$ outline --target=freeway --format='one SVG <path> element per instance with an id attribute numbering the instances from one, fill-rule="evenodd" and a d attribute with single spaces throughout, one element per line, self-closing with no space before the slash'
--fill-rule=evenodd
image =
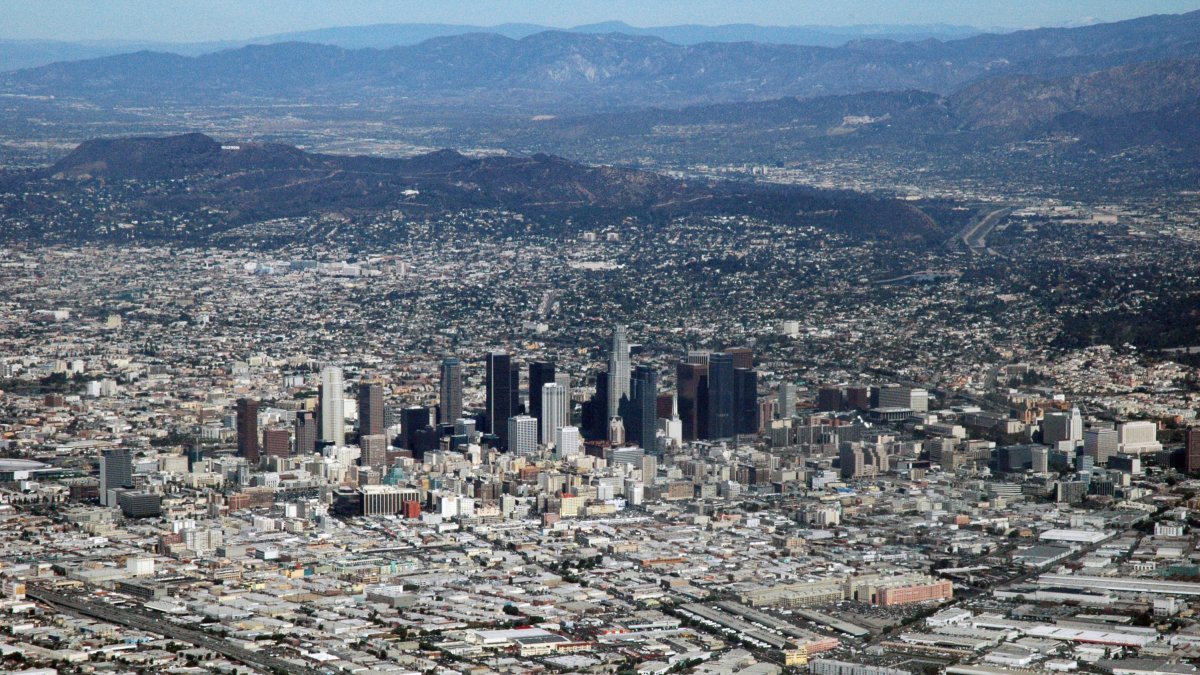
<path id="1" fill-rule="evenodd" d="M 197 630 L 181 626 L 144 611 L 114 607 L 99 601 L 85 599 L 77 595 L 67 595 L 44 588 L 31 585 L 26 589 L 28 597 L 63 611 L 162 635 L 169 638 L 201 647 L 264 672 L 273 673 L 296 673 L 302 675 L 327 675 L 327 671 L 311 668 L 299 662 L 280 658 L 261 652 L 244 649 L 229 642 Z"/>
<path id="2" fill-rule="evenodd" d="M 969 225 L 954 238 L 963 242 L 972 253 L 992 252 L 986 246 L 986 238 L 995 227 L 1013 211 L 1010 207 L 1003 207 L 990 212 L 978 221 Z"/>

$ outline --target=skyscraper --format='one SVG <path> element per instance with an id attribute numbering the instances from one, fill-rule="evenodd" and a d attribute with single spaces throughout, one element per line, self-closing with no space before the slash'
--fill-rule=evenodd
<path id="1" fill-rule="evenodd" d="M 359 435 L 380 435 L 384 433 L 384 417 L 383 388 L 381 384 L 372 382 L 364 382 L 359 385 L 357 398 L 359 419 Z"/>
<path id="2" fill-rule="evenodd" d="M 692 363 L 678 363 L 677 368 L 677 382 L 678 386 L 677 399 L 678 412 L 682 425 L 683 441 L 689 441 L 705 438 L 707 429 L 707 380 L 708 366 Z"/>
<path id="3" fill-rule="evenodd" d="M 1118 432 L 1114 429 L 1108 429 L 1095 427 L 1084 431 L 1083 437 L 1084 443 L 1084 454 L 1092 459 L 1095 466 L 1105 466 L 1110 458 L 1116 455 L 1119 450 Z"/>
<path id="4" fill-rule="evenodd" d="M 631 381 L 632 396 L 631 419 L 626 422 L 627 440 L 638 445 L 648 452 L 655 452 L 657 448 L 656 440 L 657 432 L 657 393 L 658 373 L 653 367 L 646 365 L 638 365 Z"/>
<path id="5" fill-rule="evenodd" d="M 562 387 L 564 391 L 564 403 L 563 418 L 565 424 L 572 424 L 573 396 L 573 392 L 571 378 L 568 373 L 556 372 L 554 381 Z"/>
<path id="6" fill-rule="evenodd" d="M 757 392 L 757 372 L 752 369 L 734 367 L 734 425 L 736 434 L 757 434 L 759 427 L 759 412 Z"/>
<path id="7" fill-rule="evenodd" d="M 546 384 L 555 382 L 555 363 L 548 361 L 536 361 L 529 364 L 528 387 L 529 415 L 539 420 L 539 442 L 548 443 L 552 440 L 552 436 L 546 435 L 546 427 L 543 423 L 543 388 Z M 553 433 L 553 426 L 548 430 Z M 561 419 L 558 426 L 562 426 Z M 561 408 L 561 401 L 558 402 Z"/>
<path id="8" fill-rule="evenodd" d="M 423 429 L 430 426 L 430 418 L 429 409 L 422 406 L 408 406 L 401 411 L 401 436 L 404 449 L 415 450 L 417 434 Z"/>
<path id="9" fill-rule="evenodd" d="M 1083 439 L 1082 420 L 1077 407 L 1070 412 L 1051 412 L 1045 414 L 1041 425 L 1044 444 L 1053 446 L 1062 441 L 1072 442 L 1079 441 Z"/>
<path id="10" fill-rule="evenodd" d="M 539 421 L 540 433 L 539 437 L 543 443 L 550 444 L 555 437 L 555 431 L 564 426 L 569 426 L 568 422 L 563 418 L 565 391 L 560 385 L 554 382 L 544 383 L 539 396 L 531 396 L 531 404 L 535 397 L 538 401 L 541 415 Z"/>
<path id="11" fill-rule="evenodd" d="M 361 466 L 378 467 L 382 467 L 387 464 L 387 441 L 386 436 L 382 434 L 376 435 L 368 435 L 360 436 L 359 441 L 361 452 L 359 460 Z"/>
<path id="12" fill-rule="evenodd" d="M 537 452 L 537 420 L 531 416 L 521 415 L 509 418 L 507 425 L 507 435 L 510 443 L 509 452 L 517 456 L 534 456 Z"/>
<path id="13" fill-rule="evenodd" d="M 594 440 L 607 438 L 608 422 L 607 406 L 608 402 L 608 373 L 604 371 L 595 372 L 595 393 L 588 402 L 584 404 L 581 413 L 581 432 L 586 438 Z"/>
<path id="14" fill-rule="evenodd" d="M 507 449 L 508 424 L 507 420 L 515 414 L 516 407 L 512 397 L 511 378 L 511 361 L 508 353 L 496 351 L 489 354 L 487 358 L 485 373 L 486 405 L 484 420 L 486 426 L 482 431 L 495 434 L 499 439 L 499 449 Z"/>
<path id="15" fill-rule="evenodd" d="M 789 383 L 781 383 L 779 387 L 778 398 L 778 417 L 781 419 L 789 419 L 795 415 L 796 409 L 797 387 Z"/>
<path id="16" fill-rule="evenodd" d="M 730 355 L 720 352 L 710 355 L 708 369 L 708 417 L 707 438 L 714 439 L 731 438 L 736 432 L 734 425 L 734 403 L 735 399 L 733 359 Z"/>
<path id="17" fill-rule="evenodd" d="M 105 506 L 117 506 L 116 490 L 133 488 L 132 473 L 132 454 L 126 449 L 105 450 L 100 456 L 99 489 L 101 503 Z"/>
<path id="18" fill-rule="evenodd" d="M 510 376 L 509 381 L 511 406 L 513 415 L 526 413 L 527 409 L 523 406 L 520 386 L 521 370 L 519 366 L 515 361 L 510 364 Z"/>
<path id="19" fill-rule="evenodd" d="M 321 371 L 321 395 L 320 399 L 321 415 L 321 440 L 339 446 L 345 444 L 345 418 L 343 373 L 341 367 L 327 366 Z"/>
<path id="20" fill-rule="evenodd" d="M 305 455 L 315 453 L 318 435 L 316 419 L 312 411 L 304 410 L 297 412 L 294 427 L 294 445 L 296 454 Z"/>
<path id="21" fill-rule="evenodd" d="M 620 416 L 620 403 L 623 398 L 628 399 L 630 395 L 630 385 L 631 365 L 627 335 L 625 326 L 617 325 L 614 329 L 610 350 L 608 366 L 609 379 L 608 384 L 608 414 L 610 418 Z"/>
<path id="22" fill-rule="evenodd" d="M 291 454 L 292 444 L 291 434 L 286 428 L 268 428 L 263 431 L 263 454 L 269 457 L 287 457 Z"/>
<path id="23" fill-rule="evenodd" d="M 239 398 L 236 404 L 237 435 L 238 455 L 244 457 L 250 464 L 257 464 L 260 458 L 259 445 L 258 416 L 258 401 L 247 398 Z"/>
<path id="24" fill-rule="evenodd" d="M 462 363 L 458 358 L 450 357 L 443 360 L 441 366 L 439 405 L 439 424 L 452 424 L 462 416 L 463 399 L 462 394 Z"/>

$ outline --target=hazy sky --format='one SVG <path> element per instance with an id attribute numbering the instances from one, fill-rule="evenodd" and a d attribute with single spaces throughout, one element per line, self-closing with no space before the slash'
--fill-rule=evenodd
<path id="1" fill-rule="evenodd" d="M 380 23 L 436 22 L 487 25 L 509 22 L 526 22 L 562 27 L 620 19 L 634 25 L 750 23 L 778 25 L 916 24 L 941 23 L 987 27 L 1029 27 L 1095 20 L 1114 21 L 1155 13 L 1176 13 L 1200 9 L 1200 0 L 471 0 L 0 0 L 0 38 L 16 39 L 198 41 L 236 39 L 315 28 Z"/>

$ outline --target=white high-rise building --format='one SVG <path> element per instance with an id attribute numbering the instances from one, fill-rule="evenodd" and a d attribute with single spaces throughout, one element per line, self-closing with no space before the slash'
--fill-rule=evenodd
<path id="1" fill-rule="evenodd" d="M 581 436 L 578 428 L 573 426 L 565 426 L 557 429 L 554 434 L 554 442 L 557 454 L 563 458 L 569 458 L 577 456 L 581 453 Z"/>
<path id="2" fill-rule="evenodd" d="M 619 403 L 623 397 L 628 398 L 630 394 L 631 365 L 627 335 L 625 326 L 617 325 L 614 329 L 608 367 L 608 403 L 607 414 L 610 419 L 619 416 Z"/>
<path id="3" fill-rule="evenodd" d="M 566 393 L 563 387 L 556 383 L 547 383 L 542 387 L 541 398 L 541 408 L 542 412 L 541 427 L 541 437 L 548 443 L 552 442 L 556 430 L 568 424 L 564 419 Z"/>
<path id="4" fill-rule="evenodd" d="M 321 441 L 330 442 L 340 446 L 345 443 L 345 411 L 343 373 L 340 367 L 328 366 L 322 370 L 320 379 L 321 389 Z"/>
<path id="5" fill-rule="evenodd" d="M 527 415 L 520 415 L 509 418 L 508 423 L 508 432 L 509 452 L 515 456 L 533 456 L 537 454 L 538 438 L 538 419 Z"/>
<path id="6" fill-rule="evenodd" d="M 683 437 L 682 438 L 683 430 L 682 421 L 678 413 L 678 396 L 677 394 L 672 397 L 672 414 L 670 419 L 658 419 L 658 427 L 662 432 L 663 440 L 668 448 L 678 448 L 682 447 Z"/>
<path id="7" fill-rule="evenodd" d="M 1157 440 L 1157 423 L 1150 421 L 1131 421 L 1119 425 L 1118 430 L 1119 451 L 1124 454 L 1137 455 L 1156 453 L 1162 451 L 1162 445 Z"/>

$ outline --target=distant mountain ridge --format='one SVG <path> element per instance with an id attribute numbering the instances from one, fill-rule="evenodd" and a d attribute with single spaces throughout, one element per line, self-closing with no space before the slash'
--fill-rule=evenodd
<path id="1" fill-rule="evenodd" d="M 1163 59 L 1200 58 L 1200 12 L 1067 29 L 1042 29 L 1002 35 L 983 35 L 947 42 L 858 41 L 838 48 L 751 43 L 672 44 L 659 38 L 618 34 L 537 33 L 517 40 L 493 34 L 473 34 L 436 38 L 408 47 L 351 50 L 299 42 L 250 47 L 193 57 L 146 52 L 41 67 L 0 75 L 0 92 L 143 104 L 266 100 L 355 101 L 421 100 L 436 104 L 495 106 L 531 111 L 552 107 L 577 109 L 657 105 L 677 107 L 690 104 L 773 99 L 785 96 L 811 97 L 879 90 L 918 89 L 944 94 L 995 75 L 1070 76 L 1102 68 Z"/>
<path id="2" fill-rule="evenodd" d="M 518 39 L 542 32 L 559 31 L 578 33 L 618 33 L 656 37 L 678 44 L 696 44 L 704 42 L 755 42 L 834 47 L 854 40 L 869 39 L 912 41 L 930 39 L 955 39 L 983 33 L 981 28 L 940 24 L 920 25 L 776 26 L 742 24 L 716 25 L 682 25 L 655 27 L 634 27 L 619 20 L 562 29 L 537 24 L 509 23 L 489 26 L 439 23 L 396 23 L 335 27 L 275 34 L 250 39 L 179 43 L 144 41 L 106 41 L 0 40 L 0 71 L 26 69 L 58 62 L 80 60 L 143 51 L 153 51 L 193 56 L 255 44 L 260 45 L 288 42 L 304 42 L 336 46 L 348 49 L 374 48 L 379 49 L 414 45 L 434 38 L 476 33 L 487 33 Z"/>
<path id="3" fill-rule="evenodd" d="M 530 24 L 503 24 L 495 26 L 478 26 L 443 24 L 382 24 L 365 26 L 337 27 L 272 35 L 254 40 L 257 44 L 293 41 L 327 44 L 348 48 L 385 48 L 415 44 L 430 39 L 470 33 L 488 33 L 519 39 L 541 32 L 563 32 L 585 34 L 619 34 L 655 37 L 678 45 L 692 45 L 707 42 L 747 42 L 834 47 L 856 40 L 869 39 L 901 41 L 915 41 L 933 39 L 956 39 L 984 33 L 982 28 L 942 24 L 910 25 L 782 26 L 746 24 L 701 25 L 691 24 L 650 27 L 636 27 L 622 21 L 608 21 L 568 28 L 559 28 Z"/>
<path id="4" fill-rule="evenodd" d="M 901 202 L 849 193 L 726 182 L 686 181 L 624 168 L 586 166 L 548 155 L 470 158 L 449 149 L 406 159 L 317 155 L 279 144 L 218 142 L 203 134 L 175 136 L 89 140 L 48 169 L 0 179 L 0 237 L 63 241 L 120 240 L 129 236 L 207 244 L 249 225 L 286 218 L 329 217 L 351 222 L 387 214 L 401 231 L 408 219 L 435 218 L 473 210 L 495 210 L 519 214 L 527 220 L 519 232 L 574 236 L 579 228 L 611 225 L 633 219 L 650 228 L 674 218 L 713 215 L 750 216 L 875 238 L 912 242 L 941 236 L 934 222 L 919 210 Z M 342 234 L 387 240 L 394 232 L 347 229 Z M 69 218 L 61 205 L 71 204 Z"/>
<path id="5" fill-rule="evenodd" d="M 947 96 L 915 90 L 863 93 L 804 99 L 792 97 L 765 101 L 625 111 L 521 121 L 487 130 L 490 142 L 517 152 L 552 152 L 593 162 L 631 163 L 630 158 L 642 158 L 659 165 L 785 164 L 814 158 L 877 161 L 904 166 L 949 167 L 965 157 L 976 157 L 977 180 L 1024 181 L 1033 167 L 1054 168 L 1063 189 L 1103 191 L 1118 183 L 1127 191 L 1189 189 L 1200 166 L 1200 60 L 1138 63 L 1070 77 L 1000 76 L 983 80 Z M 1037 145 L 1036 152 L 1011 152 L 1012 146 Z M 458 142 L 477 142 L 468 136 Z"/>

